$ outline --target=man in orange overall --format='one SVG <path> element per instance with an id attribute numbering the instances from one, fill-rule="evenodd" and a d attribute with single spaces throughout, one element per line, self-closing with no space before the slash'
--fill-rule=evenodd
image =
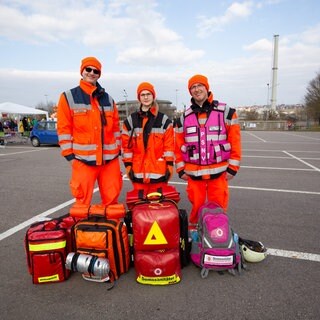
<path id="1" fill-rule="evenodd" d="M 60 146 L 62 150 L 62 155 L 71 163 L 72 171 L 70 186 L 72 194 L 76 199 L 76 203 L 90 204 L 92 199 L 93 191 L 96 182 L 98 183 L 102 204 L 106 205 L 117 203 L 118 197 L 122 187 L 122 180 L 119 160 L 120 148 L 120 140 L 119 117 L 115 102 L 112 98 L 97 81 L 101 75 L 101 63 L 94 57 L 87 57 L 82 60 L 80 71 L 82 78 L 78 86 L 61 94 L 58 105 L 57 120 L 57 128 Z"/>
<path id="2" fill-rule="evenodd" d="M 129 116 L 123 123 L 122 136 L 122 155 L 127 174 L 136 190 L 144 190 L 146 194 L 159 188 L 167 184 L 173 173 L 174 155 L 174 135 L 172 122 L 167 116 L 159 111 L 159 106 L 155 100 L 156 94 L 153 85 L 147 82 L 142 82 L 137 89 L 137 97 L 140 102 L 140 109 Z"/>
<path id="3" fill-rule="evenodd" d="M 213 94 L 209 89 L 208 79 L 202 75 L 195 75 L 189 79 L 188 86 L 189 91 L 192 97 L 190 108 L 185 111 L 175 123 L 175 153 L 176 157 L 175 161 L 177 173 L 181 179 L 187 181 L 187 191 L 188 197 L 192 205 L 192 209 L 189 218 L 191 230 L 198 221 L 198 209 L 207 201 L 217 202 L 221 207 L 227 210 L 229 198 L 228 181 L 234 177 L 239 169 L 241 156 L 241 149 L 240 128 L 237 117 L 236 110 L 228 107 L 225 103 L 220 103 L 213 99 Z"/>

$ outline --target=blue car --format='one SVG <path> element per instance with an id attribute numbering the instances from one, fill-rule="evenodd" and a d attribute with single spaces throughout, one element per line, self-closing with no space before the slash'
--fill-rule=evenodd
<path id="1" fill-rule="evenodd" d="M 31 132 L 30 135 L 31 144 L 35 147 L 39 147 L 41 144 L 45 144 L 58 145 L 57 125 L 57 121 L 39 121 L 34 127 Z"/>

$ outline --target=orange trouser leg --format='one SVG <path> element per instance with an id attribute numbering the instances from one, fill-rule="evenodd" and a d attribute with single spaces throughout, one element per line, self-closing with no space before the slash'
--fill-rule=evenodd
<path id="1" fill-rule="evenodd" d="M 196 181 L 189 178 L 188 181 L 187 189 L 186 189 L 189 201 L 191 202 L 192 206 L 191 212 L 189 217 L 190 225 L 191 228 L 193 224 L 197 224 L 198 220 L 198 210 L 201 206 L 201 205 L 205 203 L 206 199 L 207 180 L 198 180 Z"/>
<path id="2" fill-rule="evenodd" d="M 222 207 L 227 210 L 229 195 L 228 188 L 228 184 L 224 174 L 219 177 L 219 178 L 211 180 L 196 180 L 188 179 L 188 183 L 187 190 L 188 198 L 192 205 L 192 209 L 189 217 L 190 225 L 198 223 L 198 210 L 207 200 L 218 203 Z"/>
<path id="3" fill-rule="evenodd" d="M 72 195 L 76 198 L 76 202 L 79 202 L 85 204 L 90 204 L 92 199 L 93 191 L 98 172 L 97 167 L 95 166 L 89 166 L 77 160 L 73 160 L 72 165 L 72 171 L 70 183 L 70 187 Z"/>
<path id="4" fill-rule="evenodd" d="M 104 165 L 100 166 L 99 165 L 98 182 L 102 203 L 105 205 L 113 204 L 118 202 L 118 198 L 121 191 L 122 186 L 123 182 L 120 167 L 119 159 L 117 158 Z"/>
<path id="5" fill-rule="evenodd" d="M 208 182 L 207 189 L 207 193 L 208 201 L 215 202 L 221 206 L 225 211 L 227 211 L 229 198 L 229 193 L 228 182 L 226 179 L 226 175 L 224 172 L 224 174 L 217 178 L 218 179 L 209 180 Z"/>

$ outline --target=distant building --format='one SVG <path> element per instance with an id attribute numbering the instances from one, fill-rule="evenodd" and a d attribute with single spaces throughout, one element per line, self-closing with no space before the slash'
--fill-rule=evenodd
<path id="1" fill-rule="evenodd" d="M 125 101 L 121 101 L 117 102 L 117 105 L 121 124 L 126 118 L 129 115 L 140 108 L 140 102 L 137 100 L 127 100 Z M 177 110 L 176 106 L 173 106 L 171 101 L 167 100 L 160 100 L 158 99 L 156 100 L 159 106 L 159 111 L 160 111 L 168 116 L 171 120 L 175 118 L 176 110 Z"/>

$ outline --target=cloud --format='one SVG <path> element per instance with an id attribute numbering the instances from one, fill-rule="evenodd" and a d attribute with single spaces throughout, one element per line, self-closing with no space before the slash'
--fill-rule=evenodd
<path id="1" fill-rule="evenodd" d="M 312 45 L 319 45 L 320 43 L 320 24 L 315 25 L 317 26 L 311 27 L 310 27 L 299 35 L 296 34 L 289 36 L 289 39 L 298 39 L 302 42 Z"/>
<path id="2" fill-rule="evenodd" d="M 243 44 L 241 52 L 238 42 L 230 51 L 228 40 L 221 44 L 221 52 L 227 52 L 226 56 L 211 53 L 215 46 L 209 41 L 196 41 L 188 31 L 185 39 L 171 27 L 172 21 L 167 22 L 165 17 L 157 6 L 157 2 L 153 0 L 114 0 L 110 1 L 68 0 L 45 1 L 41 0 L 0 0 L 0 40 L 6 57 L 0 70 L 0 100 L 31 104 L 40 100 L 45 101 L 45 95 L 55 102 L 62 91 L 75 85 L 79 79 L 78 64 L 83 55 L 89 52 L 102 58 L 104 72 L 100 82 L 116 100 L 122 100 L 123 88 L 128 92 L 129 97 L 134 97 L 137 84 L 142 81 L 149 81 L 155 84 L 158 98 L 171 100 L 174 104 L 178 95 L 178 104 L 189 102 L 190 96 L 186 86 L 188 78 L 196 73 L 202 73 L 207 75 L 217 99 L 224 100 L 234 106 L 255 103 L 266 103 L 267 84 L 271 81 L 273 45 L 273 40 L 249 34 L 254 41 Z M 299 102 L 304 93 L 304 88 L 319 69 L 320 43 L 320 23 L 294 34 L 279 34 L 279 55 L 278 90 L 279 102 L 292 103 Z M 229 24 L 245 19 L 254 14 L 254 10 L 275 2 L 238 1 L 229 6 L 221 16 L 206 18 L 208 34 L 218 28 L 224 28 Z M 31 43 L 22 55 L 16 48 L 23 48 L 22 42 Z M 250 28 L 250 20 L 242 26 Z M 191 10 L 191 16 L 196 15 L 195 10 Z M 7 63 L 12 55 L 13 63 Z M 55 58 L 50 57 L 51 49 Z M 6 69 L 11 65 L 16 69 Z M 194 28 L 191 22 L 187 27 Z M 247 38 L 241 37 L 241 43 Z M 50 58 L 55 62 L 49 64 Z"/>
<path id="3" fill-rule="evenodd" d="M 151 0 L 141 0 L 137 1 L 129 0 L 114 1 L 58 0 L 45 2 L 38 0 L 33 1 L 21 0 L 5 1 L 0 5 L 0 36 L 37 45 L 51 45 L 55 43 L 69 46 L 80 44 L 89 49 L 94 48 L 100 51 L 114 49 L 118 54 L 117 61 L 122 63 L 141 64 L 150 64 L 165 63 L 169 65 L 191 61 L 200 57 L 204 54 L 201 50 L 194 50 L 185 46 L 180 35 L 167 27 L 165 18 L 156 11 L 157 3 Z"/>
<path id="4" fill-rule="evenodd" d="M 249 45 L 246 45 L 242 48 L 247 51 L 251 51 L 260 52 L 258 51 L 267 52 L 271 52 L 273 46 L 271 41 L 267 39 L 263 38 L 265 39 L 260 39 L 257 41 Z"/>
<path id="5" fill-rule="evenodd" d="M 166 45 L 150 47 L 142 47 L 140 46 L 136 47 L 132 47 L 119 53 L 118 57 L 116 61 L 120 64 L 122 63 L 129 64 L 139 64 L 147 66 L 155 66 L 155 63 L 160 64 L 162 66 L 179 65 L 183 65 L 193 60 L 201 58 L 204 54 L 204 50 L 191 50 L 178 43 L 179 44 Z"/>
<path id="6" fill-rule="evenodd" d="M 205 16 L 198 17 L 199 22 L 197 26 L 198 31 L 197 35 L 201 38 L 205 38 L 211 35 L 212 33 L 223 30 L 223 27 L 236 20 L 248 17 L 252 14 L 252 10 L 254 5 L 253 1 L 246 1 L 242 3 L 235 2 L 230 5 L 222 16 L 209 18 Z"/>
<path id="7" fill-rule="evenodd" d="M 249 53 L 246 55 L 232 58 L 220 63 L 213 61 L 205 62 L 202 66 L 198 66 L 199 71 L 204 69 L 210 81 L 213 81 L 212 85 L 214 92 L 219 98 L 226 99 L 227 102 L 235 106 L 243 104 L 247 104 L 266 103 L 267 91 L 267 82 L 271 85 L 272 79 L 273 51 L 274 41 L 262 38 L 243 46 L 243 50 Z M 306 87 L 311 79 L 315 78 L 315 73 L 320 70 L 320 64 L 319 60 L 320 52 L 320 43 L 319 39 L 320 35 L 319 24 L 299 33 L 279 36 L 278 61 L 278 79 L 277 84 L 278 96 L 277 103 L 303 103 L 303 98 Z M 238 97 L 237 101 L 234 97 Z"/>

